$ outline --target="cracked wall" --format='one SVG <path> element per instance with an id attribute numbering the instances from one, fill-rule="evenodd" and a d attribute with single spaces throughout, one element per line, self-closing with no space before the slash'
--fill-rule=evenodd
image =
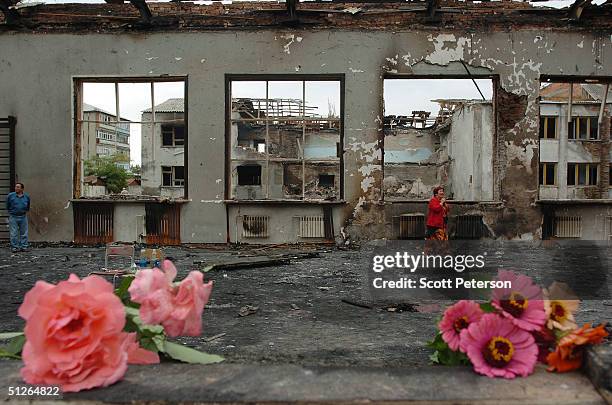
<path id="1" fill-rule="evenodd" d="M 493 177 L 494 199 L 501 204 L 493 228 L 496 235 L 510 238 L 538 236 L 541 220 L 540 210 L 533 205 L 537 197 L 538 133 L 538 92 L 540 75 L 591 75 L 612 76 L 612 39 L 609 32 L 595 33 L 568 29 L 543 31 L 520 28 L 512 32 L 471 32 L 448 29 L 438 31 L 400 30 L 396 31 L 280 29 L 199 32 L 134 33 L 113 35 L 92 33 L 62 34 L 17 33 L 4 34 L 0 46 L 0 93 L 13 95 L 0 100 L 0 116 L 13 115 L 18 118 L 16 168 L 20 180 L 26 183 L 33 200 L 33 220 L 40 224 L 32 230 L 32 240 L 72 240 L 72 210 L 64 208 L 72 198 L 72 79 L 79 76 L 187 75 L 189 80 L 189 201 L 182 209 L 182 242 L 226 242 L 228 235 L 226 213 L 233 222 L 235 212 L 222 202 L 227 178 L 225 171 L 225 74 L 344 74 L 344 204 L 334 206 L 335 233 L 347 239 L 358 240 L 384 236 L 387 221 L 382 194 L 382 81 L 386 74 L 423 75 L 465 75 L 462 59 L 474 74 L 497 75 L 496 133 Z M 299 206 L 290 206 L 278 211 L 274 224 L 280 236 L 284 225 L 304 209 Z M 264 204 L 252 209 L 271 211 Z M 32 154 L 41 164 L 32 165 Z M 49 119 L 29 119 L 33 117 L 53 117 Z"/>

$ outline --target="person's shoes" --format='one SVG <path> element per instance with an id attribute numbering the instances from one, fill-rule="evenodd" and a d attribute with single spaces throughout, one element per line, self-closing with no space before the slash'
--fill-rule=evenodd
<path id="1" fill-rule="evenodd" d="M 11 251 L 12 253 L 16 253 L 20 252 L 20 249 L 14 248 L 12 248 Z"/>
<path id="2" fill-rule="evenodd" d="M 28 252 L 31 250 L 28 248 L 21 248 L 20 251 L 23 252 Z"/>

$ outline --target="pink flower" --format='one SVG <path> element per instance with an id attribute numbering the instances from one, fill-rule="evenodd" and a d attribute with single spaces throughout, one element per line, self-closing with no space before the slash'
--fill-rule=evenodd
<path id="1" fill-rule="evenodd" d="M 170 274 L 164 272 L 157 268 L 138 271 L 128 290 L 132 301 L 141 304 L 139 314 L 143 322 L 147 324 L 160 324 L 169 316 L 173 309 L 172 304 L 172 281 L 175 277 Z"/>
<path id="2" fill-rule="evenodd" d="M 448 345 L 451 350 L 456 351 L 459 349 L 460 333 L 463 329 L 467 328 L 471 323 L 479 321 L 483 315 L 480 305 L 472 301 L 462 300 L 446 309 L 444 313 L 443 317 L 438 326 L 442 334 L 442 338 Z"/>
<path id="3" fill-rule="evenodd" d="M 535 285 L 530 277 L 522 275 L 518 275 L 510 271 L 500 270 L 498 275 L 497 280 L 511 282 L 511 288 L 497 288 L 493 290 L 492 299 L 492 304 L 496 309 L 500 310 L 502 315 L 512 321 L 516 326 L 527 331 L 535 331 L 540 329 L 545 323 L 547 318 L 544 308 L 543 294 L 541 289 Z"/>
<path id="4" fill-rule="evenodd" d="M 113 292 L 113 286 L 105 280 L 95 275 L 80 279 L 72 273 L 68 280 L 54 285 L 39 280 L 26 295 L 18 313 L 26 322 L 25 331 L 26 341 L 22 354 L 24 366 L 21 370 L 22 378 L 30 384 L 60 385 L 64 392 L 72 392 L 111 385 L 122 378 L 127 368 L 128 357 L 127 350 L 128 343 L 127 334 L 122 332 L 125 322 L 125 310 L 120 300 Z"/>
<path id="5" fill-rule="evenodd" d="M 136 340 L 136 333 L 128 333 L 126 339 L 128 344 L 127 346 L 128 364 L 138 364 L 142 365 L 153 364 L 158 364 L 160 361 L 159 355 L 157 353 L 141 348 Z"/>
<path id="6" fill-rule="evenodd" d="M 485 314 L 480 321 L 472 324 L 461 332 L 461 350 L 465 352 L 473 365 L 476 372 L 490 377 L 502 377 L 511 379 L 517 376 L 526 376 L 532 373 L 537 362 L 538 348 L 531 334 L 517 327 L 510 319 L 504 318 L 496 314 Z"/>
<path id="7" fill-rule="evenodd" d="M 173 299 L 173 305 L 174 309 L 166 320 L 161 323 L 169 336 L 179 336 L 183 335 L 192 336 L 198 336 L 201 334 L 202 324 L 201 320 L 204 307 L 208 301 L 212 290 L 213 281 L 203 284 L 203 274 L 198 271 L 192 271 L 180 284 L 177 292 Z"/>
<path id="8" fill-rule="evenodd" d="M 141 270 L 137 274 L 129 289 L 132 301 L 136 302 L 141 304 L 139 313 L 143 322 L 150 324 L 162 324 L 168 336 L 174 337 L 183 335 L 196 336 L 200 335 L 202 327 L 201 322 L 202 313 L 212 291 L 212 281 L 204 284 L 202 272 L 192 271 L 176 288 L 172 283 L 177 273 L 175 266 L 169 260 L 165 260 L 162 265 L 162 269 Z"/>

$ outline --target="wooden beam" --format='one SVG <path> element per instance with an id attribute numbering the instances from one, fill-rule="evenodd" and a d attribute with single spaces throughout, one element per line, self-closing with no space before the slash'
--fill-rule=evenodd
<path id="1" fill-rule="evenodd" d="M 589 7 L 591 4 L 591 0 L 575 0 L 573 4 L 569 7 L 568 14 L 568 18 L 573 21 L 579 21 L 585 8 Z"/>
<path id="2" fill-rule="evenodd" d="M 5 21 L 7 25 L 15 25 L 19 23 L 21 19 L 19 14 L 13 6 L 19 2 L 15 0 L 0 0 L 0 9 L 5 17 Z"/>
<path id="3" fill-rule="evenodd" d="M 142 22 L 147 23 L 147 24 L 151 22 L 152 18 L 152 14 L 145 0 L 130 0 L 130 3 L 136 8 L 137 8 L 140 13 Z"/>

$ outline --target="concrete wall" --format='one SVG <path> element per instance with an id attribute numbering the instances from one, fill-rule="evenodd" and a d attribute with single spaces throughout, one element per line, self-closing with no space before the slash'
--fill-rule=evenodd
<path id="1" fill-rule="evenodd" d="M 450 190 L 452 194 L 452 198 L 458 200 L 483 201 L 493 201 L 493 156 L 494 124 L 493 110 L 491 104 L 477 103 L 470 103 L 460 106 L 453 114 L 450 130 L 447 136 L 450 162 L 449 175 Z"/>
<path id="2" fill-rule="evenodd" d="M 344 155 L 345 204 L 335 209 L 343 235 L 356 240 L 384 235 L 384 212 L 379 203 L 382 188 L 381 145 L 383 74 L 466 74 L 461 59 L 467 63 L 474 74 L 499 74 L 498 99 L 498 135 L 495 146 L 494 198 L 504 203 L 501 228 L 508 237 L 534 237 L 539 233 L 541 213 L 533 204 L 538 194 L 538 78 L 542 75 L 564 74 L 612 76 L 612 39 L 608 33 L 561 32 L 526 29 L 512 32 L 414 31 L 318 30 L 280 29 L 242 30 L 198 33 L 60 34 L 2 33 L 0 44 L 0 94 L 11 94 L 0 99 L 0 116 L 14 115 L 18 118 L 16 147 L 17 175 L 25 183 L 32 198 L 31 233 L 32 240 L 71 240 L 73 227 L 71 210 L 73 153 L 73 78 L 97 76 L 135 76 L 182 75 L 188 76 L 190 202 L 182 210 L 182 242 L 226 242 L 226 206 L 223 202 L 225 182 L 225 74 L 345 74 Z M 300 214 L 303 206 L 295 205 L 283 209 Z M 230 209 L 230 224 L 236 219 Z"/>
<path id="3" fill-rule="evenodd" d="M 142 173 L 141 180 L 142 192 L 146 195 L 160 195 L 164 197 L 178 198 L 184 196 L 184 187 L 172 187 L 162 186 L 162 166 L 185 166 L 184 150 L 184 146 L 162 146 L 161 125 L 160 123 L 154 125 L 150 124 L 142 124 L 141 135 L 141 167 Z M 167 120 L 183 119 L 183 113 L 161 113 L 156 113 L 156 122 Z M 151 113 L 142 113 L 142 122 L 151 120 Z"/>

